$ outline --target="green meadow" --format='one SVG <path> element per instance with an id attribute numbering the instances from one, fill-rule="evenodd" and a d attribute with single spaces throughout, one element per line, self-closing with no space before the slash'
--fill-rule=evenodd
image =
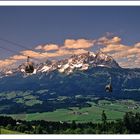
<path id="1" fill-rule="evenodd" d="M 22 134 L 22 133 L 15 131 L 9 130 L 2 128 L 1 127 L 0 133 L 3 134 Z"/>
<path id="2" fill-rule="evenodd" d="M 108 122 L 109 121 L 114 120 L 122 118 L 126 111 L 127 112 L 131 111 L 134 112 L 140 112 L 139 103 L 131 100 L 114 101 L 104 100 L 99 100 L 98 103 L 92 102 L 89 103 L 93 106 L 89 107 L 84 107 L 82 108 L 74 107 L 66 109 L 58 109 L 52 112 L 35 113 L 25 114 L 13 114 L 9 116 L 11 116 L 15 119 L 19 119 L 31 121 L 32 120 L 38 120 L 55 121 L 64 121 L 69 122 L 74 120 L 77 122 L 100 122 L 101 120 L 101 116 L 103 109 L 106 113 Z"/>

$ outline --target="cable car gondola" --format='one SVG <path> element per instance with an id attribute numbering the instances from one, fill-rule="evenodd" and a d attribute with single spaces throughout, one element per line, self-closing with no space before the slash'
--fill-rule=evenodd
<path id="1" fill-rule="evenodd" d="M 32 74 L 34 71 L 35 70 L 33 62 L 29 61 L 29 60 L 31 57 L 28 56 L 27 58 L 27 62 L 24 64 L 24 68 L 23 68 L 25 73 L 28 74 Z M 6 39 L 0 38 L 0 40 L 10 44 L 15 45 L 18 47 L 23 48 L 21 49 L 25 48 L 24 49 L 33 51 L 35 50 L 29 49 L 29 48 L 24 46 L 24 45 L 19 44 L 12 41 L 10 41 Z M 6 48 L 2 46 L 0 46 L 0 48 L 1 48 L 14 53 L 16 53 L 18 52 L 11 49 L 7 48 Z M 33 58 L 34 59 L 40 62 L 41 61 L 36 58 Z"/>
<path id="2" fill-rule="evenodd" d="M 110 83 L 105 86 L 105 91 L 108 92 L 113 92 L 113 88 L 111 82 L 111 77 L 108 79 L 110 79 Z"/>
<path id="3" fill-rule="evenodd" d="M 109 84 L 105 86 L 105 91 L 108 92 L 112 92 L 113 90 L 112 86 L 113 85 Z"/>
<path id="4" fill-rule="evenodd" d="M 34 68 L 33 63 L 29 61 L 30 57 L 28 55 L 27 60 L 27 62 L 25 64 L 25 72 L 28 74 L 30 74 L 34 72 Z"/>

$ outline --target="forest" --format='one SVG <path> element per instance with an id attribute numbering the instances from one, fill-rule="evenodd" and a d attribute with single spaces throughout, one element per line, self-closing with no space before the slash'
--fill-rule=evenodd
<path id="1" fill-rule="evenodd" d="M 11 117 L 7 116 L 0 116 L 0 132 L 2 135 L 2 129 L 11 130 L 16 132 L 19 133 L 19 132 L 23 134 L 140 134 L 140 113 L 126 112 L 122 119 L 120 119 L 113 121 L 108 121 L 107 116 L 104 110 L 103 109 L 101 116 L 101 120 L 103 120 L 99 123 L 88 122 L 86 123 L 78 123 L 74 121 L 70 122 L 64 122 L 60 121 L 58 122 L 54 122 L 42 120 L 24 121 L 26 120 L 16 120 Z"/>

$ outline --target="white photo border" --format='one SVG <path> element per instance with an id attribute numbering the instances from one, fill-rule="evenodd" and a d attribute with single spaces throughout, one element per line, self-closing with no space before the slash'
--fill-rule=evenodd
<path id="1" fill-rule="evenodd" d="M 49 0 L 51 1 L 0 1 L 0 6 L 140 6 L 140 1 L 55 1 L 51 0 L 53 1 Z"/>
<path id="2" fill-rule="evenodd" d="M 0 1 L 0 7 L 3 6 L 140 6 L 140 1 Z M 81 140 L 92 139 L 109 140 L 113 139 L 117 140 L 119 139 L 132 140 L 136 139 L 136 140 L 140 139 L 140 135 L 117 135 L 119 134 L 115 135 L 102 135 L 104 134 L 96 135 L 97 134 L 93 135 L 54 135 L 56 134 L 52 135 L 47 134 L 45 135 L 43 134 L 39 135 L 23 134 L 25 135 L 20 134 L 22 135 L 17 134 L 13 135 L 2 135 L 4 134 L 0 135 L 0 139 L 3 140 L 21 140 L 28 139 L 33 140 L 46 139 L 57 140 L 55 139 L 62 140 L 66 139 L 69 140 L 74 139 Z"/>

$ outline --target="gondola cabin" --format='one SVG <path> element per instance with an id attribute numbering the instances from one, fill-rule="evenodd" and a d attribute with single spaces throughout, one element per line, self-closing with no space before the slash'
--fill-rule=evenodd
<path id="1" fill-rule="evenodd" d="M 33 73 L 34 72 L 34 68 L 33 63 L 29 61 L 29 57 L 30 58 L 28 55 L 27 62 L 25 64 L 25 72 L 31 74 L 29 73 Z"/>
<path id="2" fill-rule="evenodd" d="M 112 86 L 113 85 L 109 84 L 105 86 L 105 91 L 108 92 L 112 92 L 113 90 Z"/>

